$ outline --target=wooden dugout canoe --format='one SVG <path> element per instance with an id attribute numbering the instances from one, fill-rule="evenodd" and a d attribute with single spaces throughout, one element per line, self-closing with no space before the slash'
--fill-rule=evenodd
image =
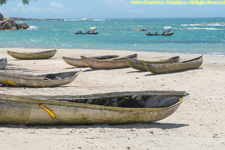
<path id="1" fill-rule="evenodd" d="M 135 59 L 127 58 L 128 63 L 132 68 L 142 71 L 147 71 L 147 70 L 144 65 L 144 63 L 149 64 L 161 64 L 168 63 L 177 62 L 181 59 L 180 58 L 179 56 L 174 56 L 176 57 L 172 57 L 164 60 L 154 61 L 147 61 L 139 60 Z"/>
<path id="2" fill-rule="evenodd" d="M 26 59 L 24 60 L 33 59 L 47 59 L 52 57 L 56 54 L 57 50 L 51 50 L 47 51 L 38 52 L 30 53 L 23 53 L 19 52 L 7 51 L 8 54 L 13 57 L 17 59 Z"/>
<path id="3" fill-rule="evenodd" d="M 37 75 L 38 76 L 23 74 L 18 74 L 10 73 L 6 71 L 0 71 L 0 84 L 9 86 L 22 87 L 54 87 L 62 85 L 65 85 L 70 83 L 76 78 L 79 73 L 80 72 L 66 72 L 53 74 Z"/>
<path id="4" fill-rule="evenodd" d="M 90 58 L 83 56 L 81 56 L 82 60 L 86 63 L 84 64 L 90 68 L 95 69 L 113 69 L 129 67 L 129 65 L 126 58 L 133 58 L 133 59 L 137 58 L 137 54 L 131 54 L 133 55 L 129 55 L 124 57 L 118 58 L 107 60 L 101 60 Z"/>
<path id="5" fill-rule="evenodd" d="M 148 64 L 144 63 L 145 66 L 147 70 L 151 72 L 156 74 L 159 73 L 166 73 L 177 72 L 186 70 L 195 69 L 199 68 L 202 64 L 203 62 L 203 57 L 201 56 L 190 60 L 179 62 L 174 63 L 158 64 Z"/>
<path id="6" fill-rule="evenodd" d="M 63 57 L 63 59 L 67 64 L 78 67 L 87 67 L 84 62 L 81 58 L 77 58 Z M 118 55 L 106 55 L 102 56 L 98 56 L 90 57 L 91 58 L 102 60 L 114 58 L 119 57 Z"/>
<path id="7" fill-rule="evenodd" d="M 22 97 L 24 96 L 15 96 L 0 94 L 0 124 L 11 124 L 34 125 L 55 125 L 90 124 L 115 124 L 138 123 L 149 123 L 163 119 L 169 116 L 175 112 L 182 102 L 182 99 L 187 97 L 189 94 L 182 91 L 143 91 L 141 92 L 126 92 L 108 93 L 89 95 L 67 96 L 43 96 L 39 95 Z"/>
<path id="8" fill-rule="evenodd" d="M 1 59 L 0 60 L 0 70 L 4 69 L 7 65 L 7 59 L 5 58 Z"/>

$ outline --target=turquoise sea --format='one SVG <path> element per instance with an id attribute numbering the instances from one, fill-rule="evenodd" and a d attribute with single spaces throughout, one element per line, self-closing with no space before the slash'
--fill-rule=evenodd
<path id="1" fill-rule="evenodd" d="M 62 21 L 25 21 L 30 26 L 30 30 L 16 31 L 0 31 L 0 47 L 6 47 L 10 48 L 14 47 L 25 48 L 44 48 L 48 49 L 52 48 L 57 49 L 57 48 L 76 49 L 97 49 L 120 50 L 130 50 L 139 51 L 158 52 L 181 53 L 204 53 L 218 55 L 225 55 L 225 18 L 157 18 L 153 18 L 147 19 L 70 19 Z M 162 33 L 165 26 L 171 26 L 174 34 L 170 37 L 156 36 L 146 36 L 146 32 L 156 33 L 154 32 Z M 74 33 L 81 29 L 84 32 L 88 31 L 92 27 L 96 27 L 99 34 L 97 35 L 76 35 Z M 132 30 L 139 28 L 144 28 L 149 31 L 134 31 Z M 23 23 L 22 21 L 17 23 Z"/>

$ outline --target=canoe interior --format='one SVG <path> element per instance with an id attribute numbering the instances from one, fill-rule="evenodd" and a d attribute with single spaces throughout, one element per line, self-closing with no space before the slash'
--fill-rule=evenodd
<path id="1" fill-rule="evenodd" d="M 199 57 L 189 60 L 185 61 L 182 61 L 182 63 L 192 62 L 193 61 L 198 60 L 203 56 L 199 56 Z"/>
<path id="2" fill-rule="evenodd" d="M 119 55 L 106 55 L 102 56 L 96 56 L 90 57 L 96 59 L 101 59 L 99 60 L 104 59 L 109 59 L 119 57 Z"/>
<path id="3" fill-rule="evenodd" d="M 112 59 L 115 60 L 126 60 L 128 58 L 133 58 L 133 59 L 137 58 L 137 54 L 133 54 L 131 55 L 130 55 L 118 58 Z"/>
<path id="4" fill-rule="evenodd" d="M 67 78 L 73 76 L 79 72 L 65 72 L 67 73 L 63 73 L 51 74 L 41 75 L 38 77 L 44 77 L 45 80 L 50 80 L 48 79 L 52 80 L 57 79 L 62 79 Z"/>
<path id="5" fill-rule="evenodd" d="M 101 94 L 73 96 L 65 96 L 67 95 L 61 96 L 36 96 L 38 95 L 32 96 L 27 96 L 29 97 L 47 100 L 61 101 L 75 103 L 79 103 L 95 105 L 114 107 L 131 108 L 166 108 L 181 102 L 181 100 L 183 97 L 188 95 L 188 93 L 182 92 L 178 92 L 173 94 L 169 93 L 158 93 L 152 92 L 154 93 L 140 92 L 132 93 L 126 92 L 128 93 L 113 93 Z"/>
<path id="6" fill-rule="evenodd" d="M 55 51 L 56 52 L 58 50 L 49 50 L 47 51 L 38 52 L 26 53 L 27 54 L 40 54 L 49 53 Z"/>
<path id="7" fill-rule="evenodd" d="M 127 58 L 128 60 L 132 61 L 132 62 L 137 64 L 144 65 L 144 63 L 160 64 L 162 63 L 177 62 L 179 61 L 180 57 L 179 56 L 175 56 L 164 60 L 154 61 L 147 61 L 135 59 Z"/>

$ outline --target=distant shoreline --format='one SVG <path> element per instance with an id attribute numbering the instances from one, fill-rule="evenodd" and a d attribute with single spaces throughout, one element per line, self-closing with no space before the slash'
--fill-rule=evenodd
<path id="1" fill-rule="evenodd" d="M 86 18 L 78 19 L 43 19 L 31 18 L 27 18 L 13 17 L 9 17 L 12 18 L 16 21 L 69 21 L 67 20 L 72 21 L 93 21 L 106 20 L 104 19 L 90 19 Z"/>
<path id="2" fill-rule="evenodd" d="M 16 21 L 64 21 L 64 19 L 41 19 L 27 18 L 23 18 L 13 17 L 9 17 L 12 18 Z"/>

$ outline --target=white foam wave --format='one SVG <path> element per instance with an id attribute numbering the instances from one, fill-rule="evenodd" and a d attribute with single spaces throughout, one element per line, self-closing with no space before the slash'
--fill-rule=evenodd
<path id="1" fill-rule="evenodd" d="M 29 26 L 28 30 L 38 30 L 37 26 Z"/>
<path id="2" fill-rule="evenodd" d="M 23 21 L 16 21 L 16 23 L 23 23 Z"/>
<path id="3" fill-rule="evenodd" d="M 225 26 L 225 23 L 206 23 L 204 24 L 183 24 L 180 26 Z"/>
<path id="4" fill-rule="evenodd" d="M 180 26 L 199 26 L 201 24 L 183 24 Z"/>
<path id="5" fill-rule="evenodd" d="M 199 28 L 195 27 L 193 28 L 187 28 L 187 30 L 225 30 L 225 29 L 217 28 Z"/>
<path id="6" fill-rule="evenodd" d="M 64 19 L 64 21 L 105 21 L 105 19 L 93 19 L 84 18 L 80 19 Z"/>

